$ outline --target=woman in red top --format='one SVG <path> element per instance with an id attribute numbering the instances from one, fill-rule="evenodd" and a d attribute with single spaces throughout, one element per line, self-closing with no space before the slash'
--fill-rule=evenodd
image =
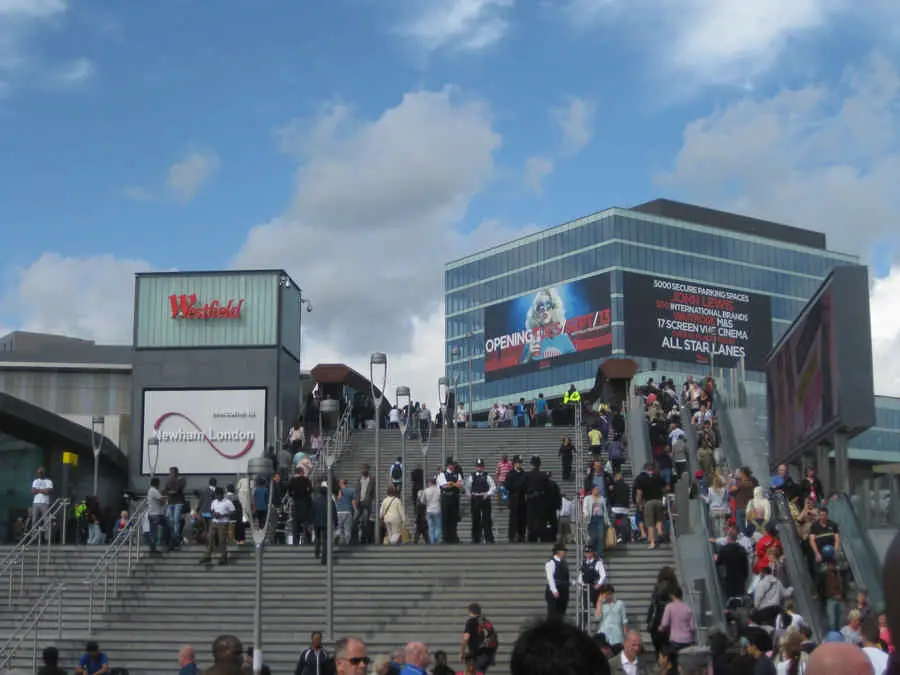
<path id="1" fill-rule="evenodd" d="M 755 560 L 753 568 L 753 573 L 759 575 L 762 571 L 762 569 L 768 566 L 768 555 L 767 553 L 770 548 L 776 548 L 780 555 L 782 547 L 781 543 L 777 536 L 777 531 L 774 526 L 770 525 L 766 529 L 766 534 L 757 542 L 755 552 Z"/>

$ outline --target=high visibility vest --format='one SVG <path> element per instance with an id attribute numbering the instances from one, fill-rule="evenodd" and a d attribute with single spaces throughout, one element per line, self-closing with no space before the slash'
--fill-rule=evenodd
<path id="1" fill-rule="evenodd" d="M 580 394 L 577 390 L 571 392 L 567 391 L 564 396 L 563 403 L 566 404 L 580 402 L 581 398 Z"/>

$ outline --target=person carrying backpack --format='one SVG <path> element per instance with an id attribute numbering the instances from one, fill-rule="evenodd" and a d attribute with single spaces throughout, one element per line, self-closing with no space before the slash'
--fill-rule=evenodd
<path id="1" fill-rule="evenodd" d="M 401 489 L 404 469 L 402 461 L 402 457 L 397 457 L 396 461 L 391 465 L 389 472 L 389 479 L 391 483 L 396 489 L 398 494 Z"/>
<path id="2" fill-rule="evenodd" d="M 476 672 L 485 673 L 494 662 L 499 643 L 497 632 L 492 623 L 483 616 L 480 604 L 472 602 L 468 607 L 468 614 L 465 624 L 463 637 L 460 649 L 460 661 L 465 662 L 467 658 L 475 660 Z"/>

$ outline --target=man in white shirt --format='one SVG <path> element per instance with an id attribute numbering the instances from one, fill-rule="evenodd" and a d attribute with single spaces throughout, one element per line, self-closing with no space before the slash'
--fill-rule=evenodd
<path id="1" fill-rule="evenodd" d="M 44 468 L 37 468 L 36 477 L 32 483 L 33 506 L 32 507 L 32 526 L 36 525 L 49 511 L 54 486 L 53 481 L 47 478 Z"/>
<path id="2" fill-rule="evenodd" d="M 437 487 L 435 478 L 429 478 L 427 482 L 427 487 L 420 491 L 418 497 L 419 502 L 425 506 L 428 529 L 429 540 L 431 544 L 437 544 L 441 541 L 442 535 L 441 502 L 441 490 Z"/>
<path id="3" fill-rule="evenodd" d="M 622 652 L 618 655 L 610 659 L 610 671 L 615 675 L 643 675 L 650 672 L 652 667 L 649 662 L 646 664 L 640 660 L 641 642 L 640 634 L 634 631 L 630 631 L 625 635 Z"/>
<path id="4" fill-rule="evenodd" d="M 564 617 L 567 610 L 570 586 L 570 575 L 568 565 L 565 559 L 567 549 L 564 545 L 556 544 L 553 548 L 553 557 L 545 565 L 545 577 L 546 581 L 545 598 L 547 606 L 548 619 L 560 619 Z"/>
<path id="5" fill-rule="evenodd" d="M 201 561 L 202 565 L 211 563 L 212 555 L 215 550 L 219 550 L 219 565 L 227 564 L 227 533 L 230 520 L 235 508 L 232 502 L 225 498 L 224 490 L 220 487 L 216 487 L 213 501 L 211 505 L 211 527 L 208 535 L 207 550 Z"/>
<path id="6" fill-rule="evenodd" d="M 873 675 L 885 675 L 889 662 L 889 656 L 879 646 L 880 634 L 878 623 L 874 616 L 869 616 L 862 622 L 860 630 L 862 641 L 862 651 L 869 660 L 872 666 L 873 671 Z"/>
<path id="7" fill-rule="evenodd" d="M 561 498 L 561 505 L 558 511 L 558 520 L 559 526 L 558 543 L 568 544 L 570 539 L 572 519 L 572 501 L 563 496 Z"/>
<path id="8" fill-rule="evenodd" d="M 169 541 L 167 529 L 167 522 L 166 515 L 167 511 L 166 502 L 159 489 L 160 481 L 159 477 L 152 477 L 147 493 L 148 513 L 150 528 L 150 545 L 152 554 L 158 552 L 157 546 L 160 540 L 160 529 L 163 530 L 162 537 L 162 541 Z"/>

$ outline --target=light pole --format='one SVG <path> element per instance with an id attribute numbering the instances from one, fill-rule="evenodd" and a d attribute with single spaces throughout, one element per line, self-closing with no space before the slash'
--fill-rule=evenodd
<path id="1" fill-rule="evenodd" d="M 473 411 L 472 390 L 473 368 L 472 364 L 475 350 L 473 349 L 474 339 L 474 332 L 471 331 L 467 333 L 467 350 L 468 354 L 467 373 L 467 406 L 468 410 L 467 421 L 470 425 L 473 420 Z"/>
<path id="2" fill-rule="evenodd" d="M 452 376 L 452 387 L 454 408 L 458 406 L 458 401 L 457 397 L 458 393 L 459 373 L 458 369 L 454 369 Z M 454 459 L 458 456 L 459 449 L 458 436 L 458 431 L 459 425 L 456 419 L 456 410 L 452 411 L 453 417 L 454 441 Z"/>
<path id="3" fill-rule="evenodd" d="M 333 555 L 334 533 L 333 496 L 333 466 L 336 459 L 336 446 L 334 439 L 324 445 L 327 479 L 327 493 L 325 503 L 327 511 L 325 551 L 326 555 L 327 593 L 327 621 L 328 639 L 334 640 L 334 594 Z M 323 413 L 328 416 L 338 415 L 340 411 L 340 405 L 336 399 L 325 399 L 320 404 L 320 417 Z"/>
<path id="4" fill-rule="evenodd" d="M 441 466 L 444 467 L 446 463 L 446 430 L 448 425 L 447 414 L 447 404 L 449 392 L 449 379 L 446 377 L 440 377 L 438 380 L 438 388 L 442 422 L 441 437 Z"/>
<path id="5" fill-rule="evenodd" d="M 91 438 L 94 461 L 93 474 L 93 496 L 97 498 L 99 477 L 99 458 L 103 444 L 105 431 L 105 417 L 99 415 L 91 417 Z"/>
<path id="6" fill-rule="evenodd" d="M 396 390 L 396 405 L 402 414 L 405 405 L 407 413 L 405 419 L 401 413 L 400 421 L 401 447 L 401 462 L 403 469 L 403 474 L 401 480 L 401 502 L 406 509 L 406 496 L 407 474 L 406 439 L 407 431 L 412 414 L 411 397 L 410 387 L 406 386 L 399 386 Z"/>
<path id="7" fill-rule="evenodd" d="M 155 477 L 158 465 L 159 445 L 159 440 L 157 436 L 152 436 L 146 440 L 148 459 L 148 463 L 150 471 L 149 473 L 150 477 L 148 483 Z"/>
<path id="8" fill-rule="evenodd" d="M 258 529 L 254 519 L 250 519 L 251 533 L 255 550 L 255 601 L 253 623 L 253 642 L 254 648 L 252 672 L 256 675 L 261 675 L 263 662 L 262 627 L 263 556 L 268 530 L 269 518 L 271 518 L 272 492 L 271 480 L 274 475 L 274 462 L 265 456 L 249 459 L 247 471 L 249 482 L 254 485 L 258 478 L 263 478 L 269 486 L 269 507 L 265 525 L 262 529 Z"/>
<path id="9" fill-rule="evenodd" d="M 370 355 L 370 384 L 373 401 L 375 405 L 375 456 L 374 487 L 375 493 L 374 514 L 370 512 L 367 517 L 375 516 L 375 537 L 376 543 L 380 544 L 382 540 L 380 517 L 381 494 L 380 490 L 381 458 L 380 438 L 381 410 L 384 388 L 386 383 L 387 357 L 385 353 L 375 352 Z M 380 369 L 380 386 L 376 387 L 376 369 Z M 365 532 L 367 523 L 362 523 Z"/>
<path id="10" fill-rule="evenodd" d="M 425 421 L 419 421 L 418 437 L 419 441 L 420 449 L 422 453 L 422 471 L 423 489 L 424 485 L 426 468 L 426 459 L 430 444 L 432 428 L 432 422 L 430 414 Z M 418 495 L 412 495 L 411 498 L 414 504 Z"/>

